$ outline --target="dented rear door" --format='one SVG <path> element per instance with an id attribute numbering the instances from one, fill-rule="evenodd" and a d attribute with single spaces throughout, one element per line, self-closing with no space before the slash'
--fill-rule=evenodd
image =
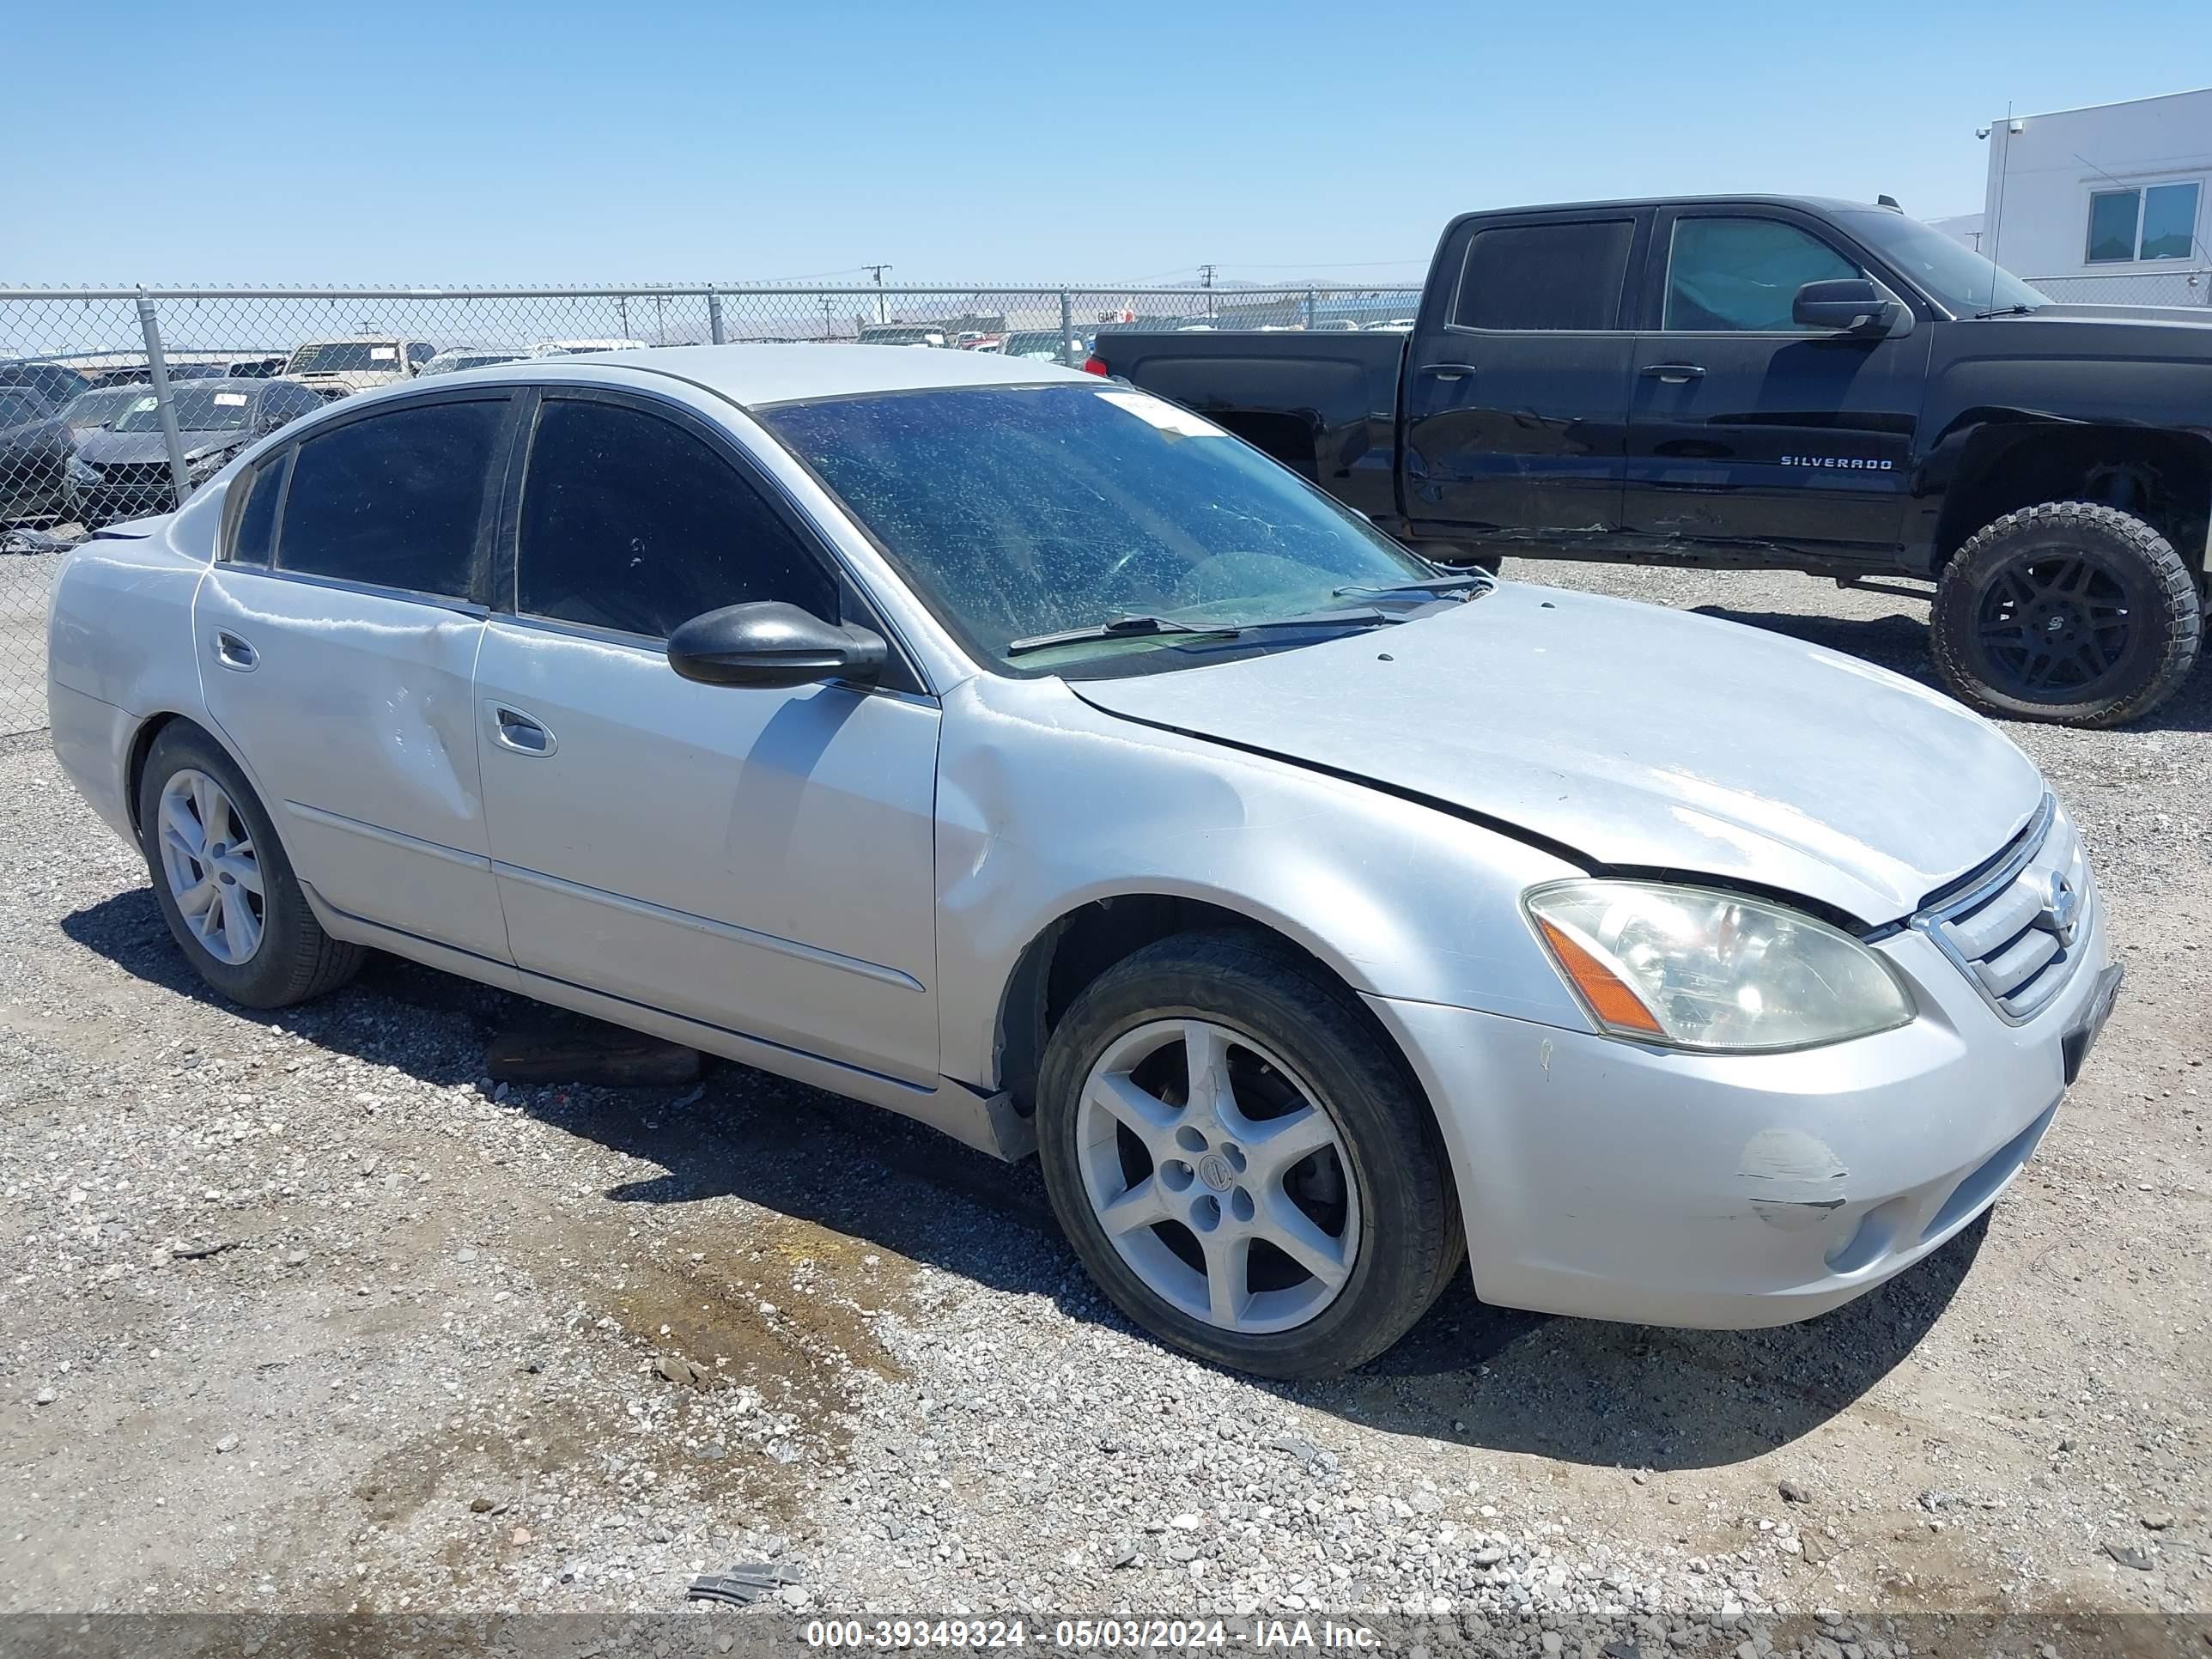
<path id="1" fill-rule="evenodd" d="M 327 904 L 346 914 L 504 963 L 511 960 L 487 842 L 472 682 L 485 626 L 483 555 L 489 537 L 487 475 L 504 459 L 509 410 L 507 397 L 477 395 L 373 405 L 359 417 L 325 424 L 262 464 L 289 462 L 289 476 L 271 481 L 279 506 L 266 549 L 254 544 L 254 514 L 241 512 L 194 601 L 195 643 L 208 709 L 253 779 L 297 872 Z"/>

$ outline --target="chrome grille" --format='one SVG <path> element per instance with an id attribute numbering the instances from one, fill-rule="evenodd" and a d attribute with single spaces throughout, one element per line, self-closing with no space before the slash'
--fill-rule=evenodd
<path id="1" fill-rule="evenodd" d="M 2076 830 L 2052 798 L 2046 796 L 2033 822 L 1994 866 L 1929 904 L 1912 920 L 1971 980 L 1986 1001 L 2008 1021 L 2018 1024 L 2030 1018 L 2063 989 L 2085 952 L 2093 923 L 2094 887 Z"/>

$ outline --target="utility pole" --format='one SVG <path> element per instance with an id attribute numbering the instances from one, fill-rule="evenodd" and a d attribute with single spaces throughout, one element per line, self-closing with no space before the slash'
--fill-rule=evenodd
<path id="1" fill-rule="evenodd" d="M 1217 269 L 1216 265 L 1209 263 L 1201 264 L 1199 268 L 1203 285 L 1207 291 L 1207 321 L 1212 322 L 1215 319 L 1214 301 L 1212 292 Z"/>
<path id="2" fill-rule="evenodd" d="M 878 319 L 879 325 L 889 321 L 884 289 L 883 272 L 893 267 L 887 262 L 862 267 L 870 270 L 878 292 Z"/>

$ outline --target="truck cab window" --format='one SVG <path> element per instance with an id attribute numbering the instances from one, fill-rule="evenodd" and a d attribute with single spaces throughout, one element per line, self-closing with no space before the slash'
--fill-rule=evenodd
<path id="1" fill-rule="evenodd" d="M 1797 290 L 1807 283 L 1858 277 L 1865 273 L 1820 240 L 1790 224 L 1774 220 L 1734 217 L 1682 218 L 1674 227 L 1669 258 L 1663 326 L 1668 331 L 1801 332 L 1791 314 Z"/>
<path id="2" fill-rule="evenodd" d="M 1480 230 L 1470 239 L 1451 318 L 1456 326 L 1496 331 L 1601 331 L 1616 328 L 1634 228 L 1632 219 L 1620 219 L 1504 226 Z"/>

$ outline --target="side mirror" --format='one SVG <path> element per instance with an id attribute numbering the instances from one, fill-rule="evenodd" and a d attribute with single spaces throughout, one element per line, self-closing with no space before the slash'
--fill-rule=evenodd
<path id="1" fill-rule="evenodd" d="M 872 680 L 883 670 L 888 649 L 883 638 L 866 630 L 833 624 L 793 605 L 779 602 L 758 602 L 727 606 L 702 614 L 682 624 L 669 637 L 665 653 L 678 677 L 705 684 L 783 689 L 833 679 Z"/>
<path id="2" fill-rule="evenodd" d="M 1863 278 L 1820 281 L 1806 283 L 1798 290 L 1793 303 L 1793 321 L 1800 326 L 1827 332 L 1882 338 L 1905 331 L 1902 325 L 1909 324 L 1911 313 L 1901 302 L 1887 297 L 1872 281 Z"/>

